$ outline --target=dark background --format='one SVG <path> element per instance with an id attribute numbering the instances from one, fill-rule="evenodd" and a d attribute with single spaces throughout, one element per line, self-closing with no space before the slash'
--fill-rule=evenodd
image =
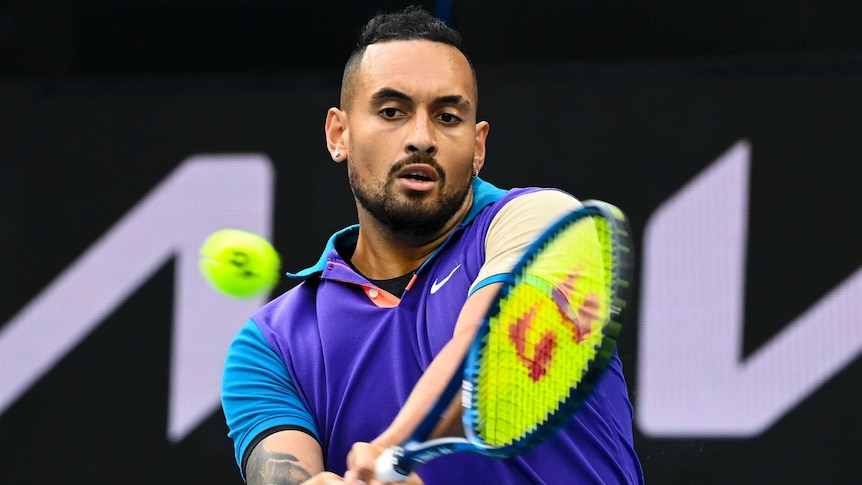
<path id="1" fill-rule="evenodd" d="M 299 70 L 340 67 L 355 40 L 355 32 L 371 14 L 411 3 L 402 1 L 224 0 L 117 0 L 19 1 L 0 1 L 0 73 L 7 76 L 50 78 L 168 74 L 283 73 Z M 544 0 L 451 0 L 418 2 L 460 30 L 475 63 L 525 63 L 570 61 L 647 60 L 735 56 L 802 54 L 817 58 L 823 55 L 857 55 L 862 45 L 854 2 L 802 0 L 719 1 Z"/>
<path id="2" fill-rule="evenodd" d="M 862 178 L 862 34 L 852 2 L 702 2 L 469 1 L 423 3 L 460 30 L 480 76 L 481 116 L 492 123 L 488 161 L 482 176 L 499 185 L 559 185 L 580 197 L 610 199 L 628 212 L 637 242 L 655 209 L 738 140 L 747 138 L 753 145 L 744 355 L 749 355 L 860 265 L 858 188 Z M 263 152 L 272 159 L 277 175 L 274 242 L 291 271 L 309 265 L 330 233 L 354 221 L 352 202 L 341 166 L 330 163 L 321 133 L 326 109 L 337 103 L 340 69 L 355 40 L 355 31 L 371 15 L 409 2 L 215 1 L 126 1 L 0 2 L 0 328 L 184 158 L 197 153 Z M 240 483 L 222 416 L 217 412 L 180 443 L 168 443 L 165 434 L 173 269 L 170 263 L 0 417 L 0 484 L 114 483 Z M 858 358 L 762 434 L 747 438 L 657 438 L 635 431 L 648 483 L 853 483 L 862 481 L 857 459 L 862 453 L 861 364 Z M 620 347 L 637 407 L 637 319 L 631 318 Z M 637 290 L 630 315 L 637 315 Z"/>

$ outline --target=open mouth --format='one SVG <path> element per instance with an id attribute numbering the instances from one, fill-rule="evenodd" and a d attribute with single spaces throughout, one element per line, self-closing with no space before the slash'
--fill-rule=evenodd
<path id="1" fill-rule="evenodd" d="M 423 182 L 432 182 L 438 179 L 436 171 L 432 168 L 428 166 L 411 165 L 398 172 L 397 177 L 407 179 Z"/>
<path id="2" fill-rule="evenodd" d="M 426 175 L 422 173 L 414 172 L 413 172 L 406 174 L 402 175 L 402 178 L 406 178 L 415 180 L 424 181 L 431 181 L 431 178 Z"/>

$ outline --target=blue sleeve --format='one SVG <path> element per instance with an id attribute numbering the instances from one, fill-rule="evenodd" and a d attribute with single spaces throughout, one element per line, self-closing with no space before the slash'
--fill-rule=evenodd
<path id="1" fill-rule="evenodd" d="M 305 430 L 319 440 L 319 435 L 312 417 L 299 398 L 295 387 L 282 359 L 270 348 L 254 320 L 249 320 L 234 339 L 228 349 L 222 383 L 222 406 L 229 430 L 228 436 L 233 440 L 236 460 L 245 481 L 242 463 L 246 450 L 262 432 L 277 427 L 293 427 Z"/>

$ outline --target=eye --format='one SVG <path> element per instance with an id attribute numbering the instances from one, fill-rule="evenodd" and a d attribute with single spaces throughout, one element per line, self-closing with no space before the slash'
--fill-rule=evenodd
<path id="1" fill-rule="evenodd" d="M 460 122 L 461 120 L 459 117 L 451 113 L 442 113 L 439 117 L 440 120 L 445 124 L 456 124 Z"/>
<path id="2" fill-rule="evenodd" d="M 398 109 L 391 107 L 387 108 L 382 109 L 379 113 L 383 118 L 392 119 L 396 118 L 401 113 Z"/>

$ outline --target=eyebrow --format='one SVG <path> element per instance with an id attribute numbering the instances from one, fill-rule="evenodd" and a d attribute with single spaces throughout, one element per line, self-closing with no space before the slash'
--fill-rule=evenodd
<path id="1" fill-rule="evenodd" d="M 393 88 L 382 88 L 373 94 L 371 98 L 373 102 L 379 102 L 389 100 L 396 100 L 408 103 L 414 103 L 413 99 L 408 95 Z M 434 105 L 445 105 L 458 106 L 465 108 L 470 106 L 469 100 L 460 95 L 446 95 L 438 97 L 434 101 Z"/>

